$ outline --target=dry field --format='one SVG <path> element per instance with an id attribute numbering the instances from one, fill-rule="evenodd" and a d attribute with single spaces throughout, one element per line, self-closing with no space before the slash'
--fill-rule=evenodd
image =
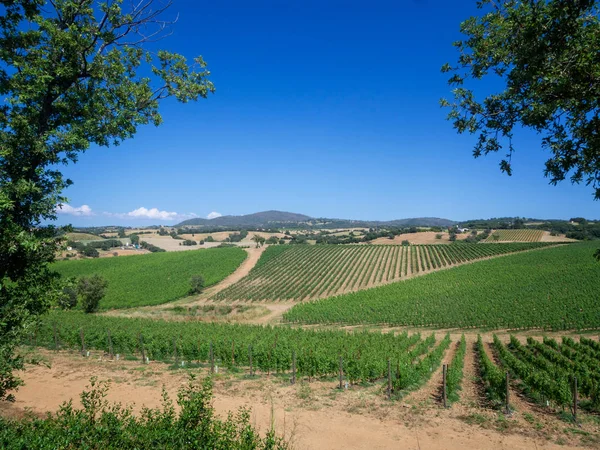
<path id="1" fill-rule="evenodd" d="M 407 240 L 412 244 L 446 244 L 450 243 L 449 238 L 449 234 L 445 232 L 422 231 L 424 232 L 411 233 L 407 233 L 395 236 L 393 240 L 386 237 L 376 239 L 371 243 L 382 245 L 400 245 L 402 241 Z M 461 234 L 457 234 L 457 240 L 461 240 L 466 239 L 469 235 L 469 233 L 463 233 Z M 442 239 L 437 239 L 435 235 L 442 234 Z"/>

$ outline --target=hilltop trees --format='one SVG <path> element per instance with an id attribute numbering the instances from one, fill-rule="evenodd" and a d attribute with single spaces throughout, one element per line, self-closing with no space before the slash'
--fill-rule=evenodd
<path id="1" fill-rule="evenodd" d="M 0 90 L 3 96 L 0 120 L 0 400 L 19 383 L 12 370 L 22 367 L 22 360 L 13 354 L 22 334 L 55 300 L 61 289 L 58 278 L 48 267 L 60 245 L 55 229 L 42 225 L 45 221 L 55 219 L 55 209 L 67 201 L 61 191 L 73 183 L 59 171 L 60 164 L 76 163 L 79 154 L 94 145 L 102 147 L 116 145 L 135 134 L 139 125 L 162 123 L 158 108 L 160 100 L 171 96 L 184 103 L 207 95 L 214 90 L 202 57 L 196 58 L 191 66 L 182 55 L 163 50 L 145 50 L 146 44 L 161 37 L 170 24 L 161 18 L 171 2 L 161 6 L 153 4 L 153 0 L 142 0 L 124 6 L 122 0 L 99 2 L 92 0 L 15 0 L 3 3 L 3 13 L 0 19 Z"/>
<path id="2" fill-rule="evenodd" d="M 593 187 L 596 200 L 600 198 L 600 138 L 597 132 L 600 122 L 600 60 L 596 54 L 600 43 L 600 10 L 597 0 L 532 0 L 527 2 L 512 0 L 479 0 L 478 7 L 487 9 L 481 17 L 472 17 L 463 22 L 460 28 L 467 38 L 454 43 L 460 54 L 456 65 L 445 64 L 441 70 L 452 74 L 449 82 L 453 89 L 454 101 L 441 100 L 441 105 L 451 108 L 448 118 L 459 133 L 468 132 L 479 136 L 473 152 L 475 157 L 501 151 L 507 153 L 500 163 L 501 171 L 512 174 L 512 157 L 515 149 L 513 139 L 515 129 L 521 127 L 529 128 L 542 135 L 542 147 L 551 153 L 543 171 L 553 185 L 569 177 L 573 183 L 583 182 Z M 499 78 L 504 88 L 481 99 L 472 88 L 479 79 L 492 79 L 494 74 Z M 491 86 L 498 85 L 494 78 Z"/>

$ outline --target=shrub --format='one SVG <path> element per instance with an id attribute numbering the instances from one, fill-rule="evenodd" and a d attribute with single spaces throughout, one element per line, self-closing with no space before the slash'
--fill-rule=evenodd
<path id="1" fill-rule="evenodd" d="M 409 246 L 410 244 L 411 243 L 407 240 L 403 240 L 401 244 L 403 246 Z"/>
<path id="2" fill-rule="evenodd" d="M 206 237 L 205 242 L 215 242 L 215 239 L 210 235 Z"/>
<path id="3" fill-rule="evenodd" d="M 86 313 L 92 313 L 97 311 L 101 300 L 104 296 L 108 282 L 102 277 L 98 275 L 92 275 L 94 276 L 80 278 L 77 287 L 77 292 L 81 300 L 82 307 Z"/>
<path id="4" fill-rule="evenodd" d="M 77 304 L 78 300 L 77 290 L 74 284 L 74 281 L 69 280 L 69 284 L 63 288 L 62 292 L 58 299 L 58 306 L 63 309 L 70 309 L 74 308 Z"/>
<path id="5" fill-rule="evenodd" d="M 188 240 L 184 240 L 180 245 L 187 246 L 193 246 L 197 245 L 196 241 L 187 239 Z"/>
<path id="6" fill-rule="evenodd" d="M 91 388 L 81 394 L 82 409 L 76 409 L 71 402 L 64 403 L 56 414 L 38 418 L 32 415 L 20 420 L 0 419 L 0 447 L 8 449 L 37 448 L 84 448 L 95 449 L 106 448 L 135 449 L 143 448 L 180 449 L 214 448 L 223 449 L 285 449 L 289 446 L 271 430 L 263 439 L 250 422 L 250 411 L 244 408 L 222 420 L 215 412 L 212 402 L 212 380 L 207 378 L 199 384 L 192 375 L 189 383 L 179 390 L 177 400 L 180 412 L 176 412 L 167 394 L 163 392 L 164 408 L 149 409 L 137 416 L 119 404 L 111 405 L 107 402 L 108 383 L 91 378 Z"/>
<path id="7" fill-rule="evenodd" d="M 443 236 L 443 234 L 439 233 L 437 234 L 436 235 L 436 239 L 441 240 Z"/>
<path id="8" fill-rule="evenodd" d="M 193 276 L 190 280 L 190 289 L 189 293 L 190 295 L 197 294 L 201 293 L 205 285 L 205 281 L 203 277 L 200 275 L 195 275 L 197 276 Z"/>

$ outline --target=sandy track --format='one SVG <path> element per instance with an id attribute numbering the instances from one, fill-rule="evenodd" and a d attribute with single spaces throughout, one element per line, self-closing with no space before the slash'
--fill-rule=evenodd
<path id="1" fill-rule="evenodd" d="M 437 406 L 420 406 L 401 401 L 386 401 L 378 389 L 352 388 L 347 391 L 336 390 L 337 381 L 320 381 L 304 385 L 291 386 L 286 379 L 262 376 L 252 380 L 222 373 L 215 376 L 214 403 L 217 412 L 223 416 L 241 406 L 252 408 L 251 422 L 264 432 L 269 428 L 273 411 L 276 431 L 287 436 L 297 449 L 443 449 L 454 450 L 477 449 L 553 449 L 566 448 L 553 442 L 559 438 L 570 448 L 582 448 L 577 437 L 564 435 L 561 429 L 539 431 L 525 422 L 503 431 L 493 427 L 475 425 L 466 423 L 459 408 L 443 410 Z M 100 380 L 112 380 L 107 400 L 132 406 L 134 412 L 139 412 L 143 406 L 160 407 L 162 386 L 173 399 L 178 388 L 187 382 L 187 370 L 168 370 L 164 364 L 155 362 L 143 367 L 136 361 L 103 361 L 98 357 L 84 359 L 77 355 L 60 352 L 39 351 L 52 367 L 30 366 L 21 374 L 26 384 L 16 394 L 16 404 L 0 404 L 0 414 L 19 418 L 27 408 L 38 414 L 56 410 L 63 401 L 74 399 L 75 406 L 79 406 L 78 395 L 89 383 L 90 376 L 98 376 Z M 496 419 L 496 412 L 479 409 L 479 413 L 488 418 L 491 425 Z M 206 374 L 206 369 L 192 369 L 195 373 Z"/>

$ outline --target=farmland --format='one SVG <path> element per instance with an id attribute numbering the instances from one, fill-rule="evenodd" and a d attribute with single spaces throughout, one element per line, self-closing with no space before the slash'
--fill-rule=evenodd
<path id="1" fill-rule="evenodd" d="M 165 303 L 186 295 L 190 287 L 189 283 L 191 276 L 200 275 L 204 277 L 206 286 L 210 286 L 222 280 L 236 269 L 246 257 L 246 252 L 239 248 L 219 248 L 184 252 L 137 255 L 124 258 L 106 258 L 71 261 L 59 261 L 52 266 L 64 277 L 79 277 L 97 274 L 103 276 L 108 282 L 106 296 L 101 303 L 101 309 L 126 308 Z"/>
<path id="2" fill-rule="evenodd" d="M 378 245 L 366 246 L 344 245 L 294 246 L 278 246 L 268 248 L 249 275 L 218 294 L 214 299 L 221 300 L 301 300 L 326 297 L 395 281 L 414 275 L 493 256 L 540 248 L 549 245 L 544 243 L 514 243 L 510 244 L 481 244 L 425 245 L 403 246 L 392 245 L 386 246 Z"/>
<path id="3" fill-rule="evenodd" d="M 511 229 L 502 229 L 500 230 L 496 230 L 487 238 L 485 242 L 540 242 L 544 235 L 544 231 L 540 230 L 518 229 L 513 230 Z"/>
<path id="4" fill-rule="evenodd" d="M 521 253 L 462 266 L 398 283 L 296 306 L 285 315 L 285 319 L 291 322 L 313 323 L 380 324 L 442 327 L 447 328 L 459 327 L 577 329 L 596 328 L 600 323 L 600 310 L 598 306 L 598 290 L 600 286 L 600 266 L 591 257 L 596 246 L 593 242 L 562 246 L 534 252 Z"/>
<path id="5" fill-rule="evenodd" d="M 90 317 L 78 312 L 58 312 L 48 316 L 35 333 L 36 344 L 49 348 L 81 349 L 82 330 L 87 349 L 96 349 L 122 355 L 141 355 L 143 342 L 144 353 L 152 360 L 168 361 L 209 362 L 225 367 L 250 367 L 259 373 L 290 373 L 294 366 L 298 375 L 312 378 L 336 376 L 339 372 L 340 356 L 345 362 L 345 373 L 350 383 L 369 382 L 387 378 L 389 358 L 394 368 L 394 386 L 397 391 L 416 388 L 425 382 L 439 363 L 450 342 L 449 335 L 437 342 L 433 333 L 424 338 L 419 334 L 387 334 L 366 332 L 349 334 L 343 331 L 308 331 L 290 328 L 192 323 L 175 323 L 142 319 L 129 319 L 101 316 Z"/>

